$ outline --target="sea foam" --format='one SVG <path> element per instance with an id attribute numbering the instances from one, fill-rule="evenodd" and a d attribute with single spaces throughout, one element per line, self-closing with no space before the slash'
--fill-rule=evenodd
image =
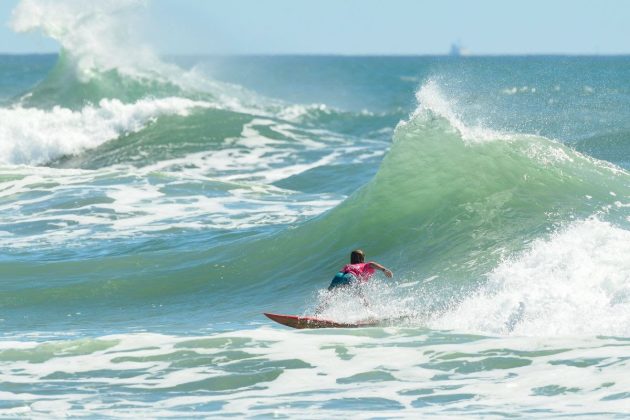
<path id="1" fill-rule="evenodd" d="M 630 330 L 630 232 L 592 217 L 588 220 L 575 222 L 547 239 L 535 240 L 526 252 L 505 260 L 489 274 L 489 283 L 478 292 L 467 298 L 455 309 L 431 323 L 434 328 L 460 329 L 500 335 L 552 336 L 557 335 L 605 335 L 628 336 Z"/>
<path id="2" fill-rule="evenodd" d="M 87 149 L 96 147 L 109 140 L 117 138 L 122 134 L 139 131 L 152 121 L 163 115 L 186 115 L 194 108 L 208 108 L 214 106 L 210 102 L 189 100 L 184 98 L 173 97 L 169 98 L 140 100 L 134 103 L 126 104 L 116 99 L 102 99 L 97 106 L 89 105 L 78 111 L 57 106 L 50 110 L 20 107 L 8 108 L 0 108 L 0 120 L 4 122 L 0 127 L 0 164 L 25 164 L 32 165 L 43 164 L 61 156 L 76 154 Z"/>

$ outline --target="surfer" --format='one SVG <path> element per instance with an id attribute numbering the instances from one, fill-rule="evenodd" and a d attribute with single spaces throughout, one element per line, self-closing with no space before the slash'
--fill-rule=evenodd
<path id="1" fill-rule="evenodd" d="M 376 270 L 382 271 L 386 277 L 390 278 L 394 275 L 391 271 L 380 264 L 372 261 L 365 263 L 365 254 L 361 249 L 352 251 L 350 258 L 350 264 L 346 264 L 334 277 L 328 289 L 330 291 L 340 287 L 345 287 L 357 284 L 366 283 Z"/>
<path id="2" fill-rule="evenodd" d="M 329 293 L 345 289 L 353 288 L 353 290 L 367 308 L 370 306 L 361 289 L 356 287 L 367 282 L 377 270 L 382 271 L 390 279 L 393 275 L 392 271 L 380 264 L 372 261 L 365 263 L 365 255 L 363 251 L 359 249 L 351 252 L 350 260 L 350 264 L 346 264 L 334 277 L 330 285 L 327 289 Z M 315 308 L 315 315 L 321 314 L 329 306 L 331 294 L 330 294 Z"/>

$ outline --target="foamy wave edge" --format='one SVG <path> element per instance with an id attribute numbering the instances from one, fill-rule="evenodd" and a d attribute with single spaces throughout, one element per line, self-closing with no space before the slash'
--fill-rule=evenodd
<path id="1" fill-rule="evenodd" d="M 88 105 L 77 111 L 58 106 L 48 110 L 18 106 L 10 108 L 0 108 L 0 120 L 4 122 L 0 127 L 0 165 L 40 165 L 62 156 L 77 154 L 129 133 L 140 131 L 159 117 L 165 115 L 175 115 L 186 116 L 195 108 L 216 108 L 215 104 L 208 102 L 175 97 L 156 99 L 144 99 L 127 104 L 115 99 L 102 99 L 97 106 Z"/>
<path id="2" fill-rule="evenodd" d="M 630 332 L 630 260 L 626 257 L 630 252 L 630 232 L 593 217 L 587 220 L 577 221 L 554 234 L 550 238 L 534 241 L 528 250 L 521 254 L 505 260 L 489 274 L 489 283 L 478 292 L 464 300 L 457 308 L 431 323 L 431 327 L 481 332 L 486 334 L 536 336 L 577 335 L 605 335 L 627 336 Z"/>

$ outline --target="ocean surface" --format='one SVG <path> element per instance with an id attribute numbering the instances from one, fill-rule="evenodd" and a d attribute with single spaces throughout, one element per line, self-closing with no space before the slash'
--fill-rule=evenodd
<path id="1" fill-rule="evenodd" d="M 40 29 L 61 43 L 59 55 L 0 56 L 0 417 L 105 416 L 281 418 L 560 417 L 628 417 L 630 413 L 630 57 L 330 57 L 326 56 L 242 57 L 158 57 L 145 47 L 121 43 L 90 28 L 90 20 L 57 19 L 56 14 L 36 17 L 26 3 L 16 15 L 16 30 Z M 351 291 L 329 296 L 323 291 L 356 247 L 395 272 L 391 281 L 378 274 L 364 289 L 368 307 Z M 324 302 L 323 318 L 346 322 L 385 319 L 379 328 L 292 330 L 265 319 L 263 312 L 310 315 Z"/>

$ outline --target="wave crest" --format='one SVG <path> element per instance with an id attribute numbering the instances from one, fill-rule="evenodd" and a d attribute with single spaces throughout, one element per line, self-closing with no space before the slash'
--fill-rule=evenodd
<path id="1" fill-rule="evenodd" d="M 134 38 L 131 28 L 130 21 L 134 12 L 147 4 L 142 0 L 106 0 L 88 3 L 74 0 L 59 1 L 47 0 L 22 0 L 13 11 L 11 25 L 16 32 L 39 31 L 60 43 L 63 50 L 68 52 L 76 65 L 76 74 L 81 82 L 86 82 L 101 74 L 112 70 L 116 70 L 127 76 L 154 79 L 172 68 L 159 60 L 149 47 L 129 40 Z"/>
<path id="2" fill-rule="evenodd" d="M 102 99 L 97 106 L 89 105 L 78 111 L 56 106 L 51 110 L 18 107 L 12 108 L 0 108 L 0 120 L 5 121 L 0 127 L 0 164 L 9 164 L 14 165 L 25 164 L 34 165 L 46 163 L 61 156 L 77 154 L 87 149 L 94 148 L 107 141 L 117 138 L 123 134 L 138 131 L 161 115 L 186 115 L 194 108 L 206 108 L 213 107 L 213 103 L 202 101 L 195 101 L 183 98 L 173 97 L 169 98 L 140 100 L 134 103 L 126 104 L 117 99 Z"/>

